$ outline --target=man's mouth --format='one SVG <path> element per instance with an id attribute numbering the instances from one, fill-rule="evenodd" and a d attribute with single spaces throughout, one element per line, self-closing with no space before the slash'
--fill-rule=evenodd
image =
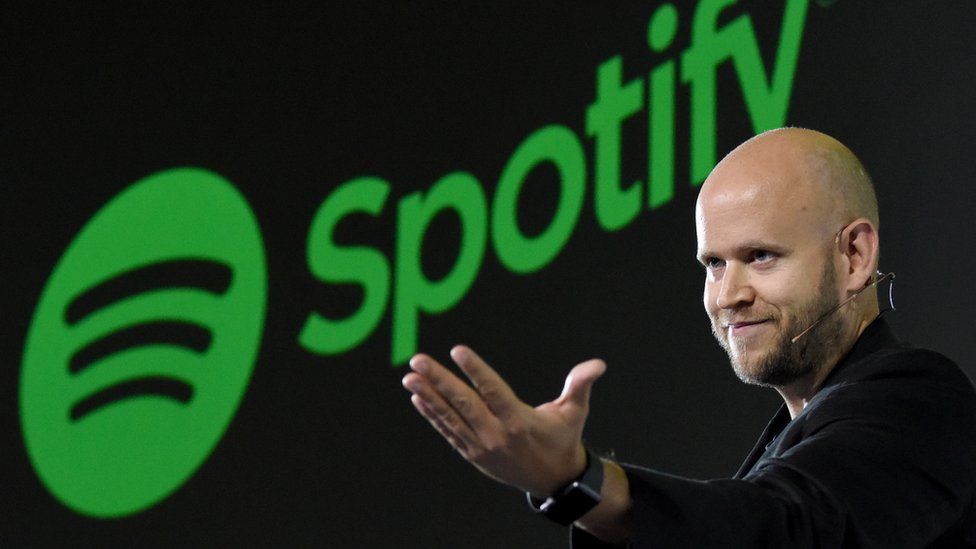
<path id="1" fill-rule="evenodd" d="M 765 325 L 770 319 L 758 319 L 760 320 L 741 321 L 731 322 L 726 325 L 726 327 L 731 333 L 731 335 L 745 335 L 759 329 L 759 327 Z"/>

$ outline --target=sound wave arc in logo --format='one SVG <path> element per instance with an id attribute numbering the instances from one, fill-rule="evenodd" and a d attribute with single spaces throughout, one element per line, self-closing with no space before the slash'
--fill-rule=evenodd
<path id="1" fill-rule="evenodd" d="M 207 260 L 193 259 L 174 259 L 136 268 L 118 275 L 76 296 L 65 308 L 65 319 L 68 325 L 75 326 L 93 313 L 118 301 L 136 298 L 139 294 L 149 293 L 162 287 L 196 289 L 220 296 L 226 293 L 230 286 L 232 270 L 225 265 Z M 69 359 L 68 372 L 75 376 L 95 365 L 101 360 L 123 350 L 152 345 L 170 345 L 181 346 L 202 355 L 211 347 L 214 333 L 205 325 L 181 319 L 158 319 L 133 324 L 101 336 L 77 350 Z M 166 397 L 185 404 L 192 398 L 193 386 L 181 376 L 148 375 L 124 380 L 78 400 L 71 408 L 69 414 L 71 421 L 77 421 L 103 407 L 124 399 L 147 395 Z"/>

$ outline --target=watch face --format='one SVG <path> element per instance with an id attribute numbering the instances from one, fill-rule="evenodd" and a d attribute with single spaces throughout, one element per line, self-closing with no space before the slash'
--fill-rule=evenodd
<path id="1" fill-rule="evenodd" d="M 578 481 L 568 486 L 560 495 L 548 499 L 541 507 L 543 514 L 552 520 L 568 526 L 584 515 L 601 501 L 601 495 L 592 488 Z"/>

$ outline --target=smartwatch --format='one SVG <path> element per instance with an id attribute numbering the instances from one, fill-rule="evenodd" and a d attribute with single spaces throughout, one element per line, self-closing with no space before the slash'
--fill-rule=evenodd
<path id="1" fill-rule="evenodd" d="M 586 447 L 587 465 L 585 471 L 580 477 L 556 491 L 553 495 L 546 499 L 535 498 L 527 491 L 526 496 L 531 508 L 549 519 L 565 526 L 571 525 L 593 508 L 602 500 L 601 491 L 604 473 L 602 460 L 591 450 Z"/>

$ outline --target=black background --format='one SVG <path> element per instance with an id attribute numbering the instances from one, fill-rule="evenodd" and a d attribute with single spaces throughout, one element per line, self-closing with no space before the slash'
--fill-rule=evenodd
<path id="1" fill-rule="evenodd" d="M 317 357 L 299 348 L 297 334 L 312 309 L 337 318 L 356 310 L 362 293 L 354 286 L 324 286 L 311 277 L 304 261 L 308 226 L 318 205 L 342 182 L 360 175 L 384 176 L 394 187 L 380 218 L 351 218 L 339 226 L 339 241 L 375 246 L 392 256 L 396 201 L 457 169 L 473 172 L 491 198 L 498 175 L 514 148 L 531 132 L 549 123 L 565 124 L 579 135 L 588 153 L 587 194 L 582 216 L 566 248 L 546 268 L 525 277 L 505 271 L 490 248 L 470 293 L 450 312 L 420 319 L 420 348 L 446 360 L 450 345 L 464 341 L 479 350 L 529 403 L 555 397 L 570 366 L 597 355 L 611 367 L 595 389 L 586 437 L 597 449 L 614 450 L 619 459 L 701 479 L 731 475 L 778 403 L 776 393 L 739 384 L 712 338 L 701 305 L 702 272 L 694 260 L 693 187 L 688 184 L 688 86 L 677 88 L 677 186 L 674 200 L 610 234 L 597 227 L 592 204 L 593 141 L 584 136 L 584 112 L 594 98 L 596 66 L 622 53 L 625 78 L 639 77 L 686 48 L 695 2 L 676 2 L 680 17 L 677 39 L 662 55 L 646 48 L 646 26 L 658 3 L 629 1 L 461 5 L 447 2 L 265 6 L 180 4 L 120 7 L 71 4 L 45 10 L 7 5 L 1 9 L 2 81 L 0 120 L 3 250 L 3 377 L 0 381 L 2 476 L 0 540 L 41 544 L 291 544 L 348 547 L 561 547 L 566 533 L 528 512 L 519 493 L 477 475 L 415 414 L 399 381 L 405 369 L 390 366 L 390 312 L 365 344 L 343 356 Z M 30 467 L 19 428 L 17 392 L 23 344 L 36 301 L 60 255 L 86 221 L 115 194 L 147 174 L 183 165 L 206 167 L 229 179 L 246 195 L 262 227 L 269 261 L 269 303 L 264 340 L 249 389 L 226 435 L 200 470 L 173 495 L 145 512 L 117 521 L 79 516 L 51 498 Z M 832 133 L 860 155 L 877 183 L 882 217 L 882 268 L 897 272 L 895 329 L 903 338 L 943 351 L 974 376 L 971 291 L 976 131 L 976 42 L 972 38 L 976 12 L 967 2 L 838 1 L 828 7 L 810 3 L 787 122 Z M 719 155 L 753 134 L 733 68 L 727 62 L 719 68 Z M 557 187 L 552 173 L 542 169 L 526 185 L 518 220 L 529 233 L 544 228 L 555 208 Z M 753 19 L 768 69 L 775 51 L 783 6 L 744 0 L 726 10 L 721 22 L 746 13 Z M 448 271 L 458 248 L 457 219 L 439 216 L 425 242 L 425 272 L 435 277 Z M 624 181 L 646 178 L 646 127 L 641 114 L 624 127 Z"/>

